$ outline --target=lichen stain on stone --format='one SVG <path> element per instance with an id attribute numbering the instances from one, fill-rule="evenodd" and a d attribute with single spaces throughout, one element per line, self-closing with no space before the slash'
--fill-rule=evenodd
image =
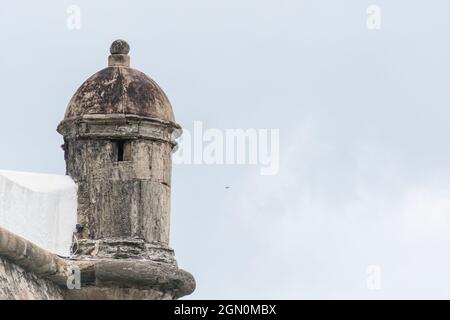
<path id="1" fill-rule="evenodd" d="M 108 67 L 96 73 L 83 83 L 72 98 L 67 109 L 65 118 L 79 117 L 88 114 L 116 114 L 120 113 L 136 115 L 160 119 L 172 122 L 175 122 L 173 111 L 170 103 L 166 95 L 158 85 L 145 74 L 137 70 L 131 68 L 117 67 Z"/>

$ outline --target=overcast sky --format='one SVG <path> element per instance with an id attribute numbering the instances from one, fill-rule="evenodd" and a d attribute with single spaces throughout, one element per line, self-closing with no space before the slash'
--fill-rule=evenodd
<path id="1" fill-rule="evenodd" d="M 173 171 L 172 244 L 180 265 L 196 277 L 197 289 L 192 298 L 450 298 L 450 55 L 450 2 L 434 0 L 367 1 L 363 0 L 226 0 L 98 1 L 1 1 L 0 12 L 1 125 L 0 130 L 1 154 L 0 169 L 65 174 L 61 139 L 55 130 L 72 95 L 85 79 L 106 66 L 109 46 L 114 39 L 123 38 L 130 43 L 131 64 L 157 81 L 170 98 L 178 122 L 190 131 L 197 119 L 207 128 L 280 129 L 280 170 L 278 175 L 262 176 L 258 166 L 196 165 L 176 165 Z M 381 30 L 367 29 L 367 7 L 377 5 L 381 11 Z M 67 9 L 71 4 L 81 8 L 81 29 L 69 30 Z M 369 266 L 376 266 L 381 286 L 376 288 L 367 285 L 372 275 Z"/>

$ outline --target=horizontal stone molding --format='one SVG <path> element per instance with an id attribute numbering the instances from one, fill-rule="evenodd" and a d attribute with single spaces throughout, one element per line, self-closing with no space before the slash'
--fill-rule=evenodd
<path id="1" fill-rule="evenodd" d="M 119 238 L 115 239 L 101 239 L 97 240 L 87 239 L 81 239 L 77 241 L 76 255 L 77 259 L 83 260 L 96 259 L 112 259 L 149 260 L 169 264 L 176 266 L 177 264 L 175 258 L 174 250 L 168 246 L 162 243 L 147 243 L 144 239 L 128 238 Z"/>
<path id="2" fill-rule="evenodd" d="M 181 135 L 182 129 L 178 124 L 171 122 L 159 119 L 127 114 L 92 114 L 79 117 L 68 118 L 62 121 L 58 126 L 57 131 L 64 136 L 66 140 L 87 138 L 92 139 L 146 139 L 157 140 L 170 143 L 176 145 L 175 139 Z"/>

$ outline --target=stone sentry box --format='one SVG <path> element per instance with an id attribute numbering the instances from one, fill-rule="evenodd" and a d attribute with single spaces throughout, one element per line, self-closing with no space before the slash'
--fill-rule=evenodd
<path id="1" fill-rule="evenodd" d="M 169 246 L 171 178 L 171 155 L 176 143 L 174 139 L 182 132 L 175 120 L 171 105 L 166 95 L 156 83 L 140 71 L 130 68 L 129 47 L 125 41 L 117 40 L 111 46 L 108 67 L 96 73 L 82 84 L 70 101 L 65 117 L 58 127 L 58 132 L 63 135 L 67 174 L 78 184 L 78 220 L 74 253 L 75 260 L 86 266 L 85 270 L 90 270 L 94 264 L 107 262 L 114 268 L 116 262 L 125 263 L 135 271 L 146 269 L 145 262 L 151 263 L 151 268 L 160 263 L 160 271 L 164 274 L 166 266 L 179 282 L 171 284 L 183 289 L 172 297 L 188 294 L 194 290 L 195 282 L 190 274 L 177 268 L 173 250 Z M 128 279 L 130 283 L 139 284 L 139 273 L 119 276 Z M 117 279 L 121 286 L 127 285 L 121 279 Z M 111 269 L 111 274 L 119 274 Z"/>
<path id="2" fill-rule="evenodd" d="M 170 219 L 171 152 L 174 145 L 172 138 L 173 128 L 169 125 L 143 118 L 123 115 L 109 115 L 105 116 L 86 116 L 79 120 L 65 122 L 59 127 L 66 137 L 64 147 L 66 154 L 67 172 L 78 185 L 78 253 L 90 255 L 96 244 L 121 256 L 126 256 L 127 252 L 122 252 L 120 247 L 107 249 L 108 246 L 114 246 L 118 243 L 140 247 L 146 243 L 152 244 L 168 250 Z M 135 254 L 136 250 L 130 250 L 128 254 Z M 147 254 L 144 249 L 139 254 Z"/>

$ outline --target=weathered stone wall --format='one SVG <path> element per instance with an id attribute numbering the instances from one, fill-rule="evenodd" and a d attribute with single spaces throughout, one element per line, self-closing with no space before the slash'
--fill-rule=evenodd
<path id="1" fill-rule="evenodd" d="M 19 266 L 15 265 L 0 257 L 0 300 L 59 300 L 64 298 L 59 287 L 49 280 L 38 277 L 32 273 L 27 272 Z"/>
<path id="2" fill-rule="evenodd" d="M 67 172 L 78 184 L 78 212 L 79 222 L 85 227 L 81 230 L 79 238 L 84 239 L 101 239 L 118 237 L 122 238 L 127 237 L 143 239 L 147 242 L 169 244 L 170 208 L 171 159 L 172 145 L 166 142 L 147 139 L 114 140 L 110 139 L 71 139 L 65 141 Z M 124 155 L 118 155 L 121 148 Z"/>

